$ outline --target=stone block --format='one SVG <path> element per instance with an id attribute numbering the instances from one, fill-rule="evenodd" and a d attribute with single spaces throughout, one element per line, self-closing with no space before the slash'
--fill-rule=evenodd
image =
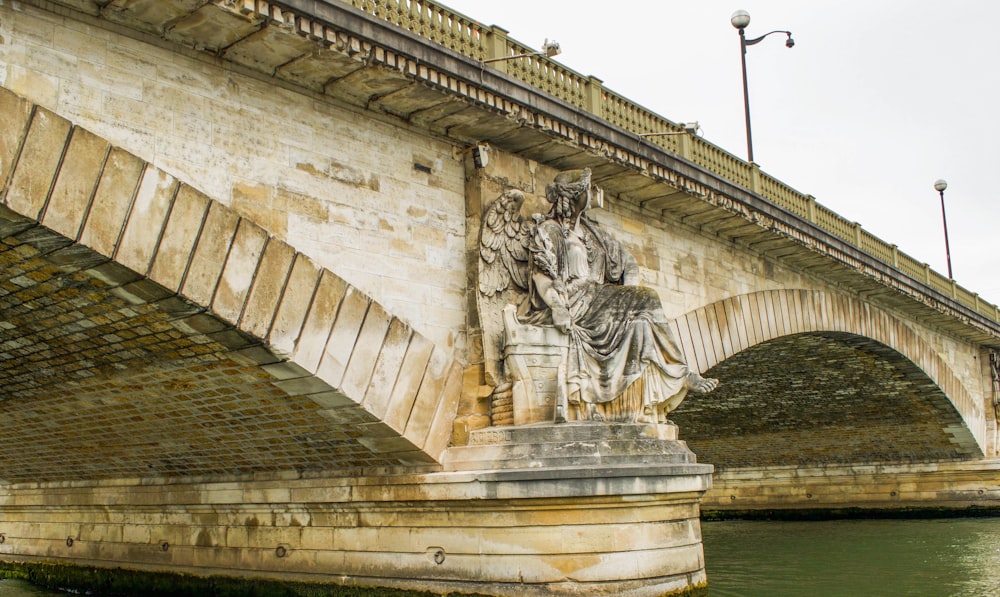
<path id="1" fill-rule="evenodd" d="M 29 122 L 31 118 L 32 108 L 31 104 L 22 98 L 6 89 L 0 87 L 0 119 L 4 124 L 0 129 L 0 180 L 0 185 L 7 180 L 14 166 L 14 162 L 26 133 Z"/>
<path id="2" fill-rule="evenodd" d="M 401 369 L 410 344 L 410 339 L 413 333 L 409 326 L 397 318 L 393 318 L 390 323 L 375 364 L 371 379 L 365 392 L 363 406 L 379 418 L 385 418 L 397 379 Z"/>
<path id="3" fill-rule="evenodd" d="M 140 544 L 146 544 L 151 542 L 151 536 L 150 529 L 147 525 L 127 524 L 122 525 L 122 540 L 127 543 Z"/>
<path id="4" fill-rule="evenodd" d="M 0 204 L 0 237 L 4 237 L 16 235 L 34 225 L 34 221 L 19 214 Z"/>
<path id="5" fill-rule="evenodd" d="M 178 185 L 176 178 L 156 168 L 147 167 L 142 177 L 116 256 L 116 260 L 136 272 L 143 275 L 148 272 Z"/>
<path id="6" fill-rule="evenodd" d="M 267 232 L 255 224 L 245 219 L 241 221 L 229 252 L 215 295 L 212 308 L 215 313 L 234 324 L 240 319 L 249 289 L 256 274 L 259 261 L 268 237 Z"/>
<path id="7" fill-rule="evenodd" d="M 42 221 L 44 225 L 70 239 L 77 239 L 82 224 L 89 211 L 91 200 L 95 192 L 110 147 L 107 141 L 80 127 L 75 127 L 73 131 L 50 196 Z"/>
<path id="8" fill-rule="evenodd" d="M 125 225 L 125 221 L 145 165 L 143 161 L 131 154 L 118 148 L 112 148 L 107 160 L 86 221 L 80 236 L 81 243 L 104 255 L 110 256 L 114 254 Z"/>
<path id="9" fill-rule="evenodd" d="M 335 546 L 334 541 L 335 529 L 327 528 L 303 527 L 301 533 L 300 538 L 299 549 L 306 550 L 317 550 L 328 551 L 334 549 Z"/>
<path id="10" fill-rule="evenodd" d="M 294 362 L 288 361 L 282 361 L 275 363 L 265 365 L 261 368 L 269 373 L 273 377 L 280 380 L 284 380 L 310 376 L 311 373 Z"/>
<path id="11" fill-rule="evenodd" d="M 358 442 L 373 452 L 378 453 L 392 454 L 394 457 L 397 453 L 404 452 L 418 452 L 417 448 L 407 439 L 399 436 L 382 438 L 366 436 L 358 438 Z M 427 462 L 433 462 L 433 459 L 425 454 L 424 456 Z"/>
<path id="12" fill-rule="evenodd" d="M 461 364 L 453 360 L 443 388 L 441 396 L 426 440 L 422 446 L 423 450 L 436 459 L 447 449 L 452 433 L 453 422 L 457 412 L 457 407 L 461 396 L 463 372 Z"/>
<path id="13" fill-rule="evenodd" d="M 298 365 L 309 371 L 317 371 L 328 344 L 335 319 L 338 315 L 338 309 L 345 297 L 345 292 L 349 295 L 350 291 L 342 279 L 328 271 L 323 271 L 307 315 L 296 343 L 293 359 Z M 335 382 L 321 375 L 329 383 L 335 387 L 339 386 L 339 377 Z"/>
<path id="14" fill-rule="evenodd" d="M 410 417 L 433 349 L 433 344 L 425 337 L 419 334 L 412 333 L 404 357 L 397 373 L 395 382 L 384 414 L 380 415 L 384 422 L 399 432 L 403 432 Z"/>
<path id="15" fill-rule="evenodd" d="M 170 27 L 168 37 L 175 42 L 188 45 L 194 45 L 214 51 L 228 46 L 254 32 L 259 31 L 261 17 L 256 12 L 245 15 L 228 3 L 218 4 L 210 3 L 181 18 Z"/>
<path id="16" fill-rule="evenodd" d="M 310 400 L 322 409 L 334 409 L 340 407 L 349 405 L 353 406 L 356 404 L 353 400 L 346 396 L 341 391 L 330 389 L 331 390 L 315 393 L 307 394 L 308 399 Z"/>
<path id="17" fill-rule="evenodd" d="M 65 272 L 74 272 L 84 269 L 90 269 L 106 262 L 108 258 L 84 246 L 77 244 L 71 244 L 71 245 L 55 251 L 46 256 L 48 260 Z"/>
<path id="18" fill-rule="evenodd" d="M 359 333 L 370 303 L 369 298 L 357 289 L 349 286 L 345 294 L 330 335 L 317 373 L 330 384 L 336 387 L 340 386 L 348 363 L 358 338 Z M 351 395 L 352 400 L 359 402 L 363 399 L 363 395 Z"/>
<path id="19" fill-rule="evenodd" d="M 320 269 L 307 257 L 301 254 L 296 256 L 270 330 L 267 338 L 271 347 L 283 355 L 291 355 L 293 351 L 314 294 L 319 283 Z"/>
<path id="20" fill-rule="evenodd" d="M 357 402 L 361 402 L 365 396 L 384 343 L 390 325 L 391 317 L 382 306 L 375 302 L 371 302 L 367 311 L 342 379 L 340 387 L 345 394 L 356 397 Z"/>
<path id="21" fill-rule="evenodd" d="M 284 242 L 271 237 L 264 249 L 258 269 L 248 292 L 246 304 L 240 322 L 240 328 L 257 338 L 266 338 L 277 311 L 285 285 L 288 279 L 295 256 L 294 248 Z"/>
<path id="22" fill-rule="evenodd" d="M 151 278 L 172 291 L 177 291 L 185 278 L 196 242 L 211 201 L 208 197 L 189 186 L 181 184 L 178 190 L 171 209 L 149 273 Z"/>
<path id="23" fill-rule="evenodd" d="M 260 345 L 251 346 L 229 354 L 229 358 L 240 364 L 252 367 L 272 365 L 278 363 L 281 359 L 273 354 L 267 347 Z"/>
<path id="24" fill-rule="evenodd" d="M 17 163 L 10 181 L 5 199 L 6 204 L 14 211 L 32 219 L 38 220 L 44 208 L 68 138 L 72 128 L 70 122 L 43 108 L 37 108 L 34 114 Z"/>
<path id="25" fill-rule="evenodd" d="M 318 394 L 324 394 L 333 391 L 329 384 L 314 376 L 310 376 L 278 381 L 273 382 L 273 385 L 291 396 Z"/>
<path id="26" fill-rule="evenodd" d="M 439 403 L 450 373 L 453 360 L 448 352 L 435 345 L 430 357 L 411 412 L 404 431 L 404 436 L 419 447 L 423 447 L 430 431 Z"/>
<path id="27" fill-rule="evenodd" d="M 197 245 L 193 253 L 181 291 L 183 295 L 202 305 L 210 305 L 220 278 L 225 257 L 229 252 L 239 221 L 239 216 L 233 211 L 219 203 L 211 202 L 204 224 L 199 235 Z"/>

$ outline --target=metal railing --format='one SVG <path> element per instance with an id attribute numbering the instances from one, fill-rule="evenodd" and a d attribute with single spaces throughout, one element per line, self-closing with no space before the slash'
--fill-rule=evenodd
<path id="1" fill-rule="evenodd" d="M 508 37 L 507 31 L 495 26 L 486 26 L 469 17 L 431 0 L 340 0 L 378 18 L 383 19 L 478 61 L 507 57 L 515 57 L 488 65 L 607 121 L 614 126 L 639 135 L 669 131 L 684 132 L 683 126 L 656 114 L 604 87 L 599 79 L 578 73 Z M 1000 322 L 1000 309 L 930 268 L 862 229 L 859 224 L 850 221 L 817 203 L 812 196 L 802 193 L 763 172 L 754 164 L 749 163 L 694 134 L 646 136 L 646 140 L 754 193 L 811 222 L 820 228 L 996 322 Z"/>

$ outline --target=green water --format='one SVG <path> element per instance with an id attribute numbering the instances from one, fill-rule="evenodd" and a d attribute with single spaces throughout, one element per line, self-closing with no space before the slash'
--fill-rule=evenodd
<path id="1" fill-rule="evenodd" d="M 795 596 L 823 597 L 888 596 L 965 597 L 1000 597 L 1000 518 L 927 520 L 853 520 L 810 522 L 735 521 L 706 522 L 702 525 L 710 597 Z"/>
<path id="2" fill-rule="evenodd" d="M 704 522 L 702 526 L 709 581 L 709 597 L 858 597 L 863 596 L 1000 597 L 1000 518 L 972 518 L 967 519 L 911 520 L 854 520 L 807 522 L 738 521 Z M 35 588 L 21 581 L 0 580 L 0 597 L 54 596 L 67 594 Z"/>
<path id="3" fill-rule="evenodd" d="M 46 597 L 54 595 L 61 595 L 65 597 L 70 594 L 52 591 L 33 586 L 25 581 L 0 578 L 0 596 L 5 597 L 33 597 L 42 596 Z"/>

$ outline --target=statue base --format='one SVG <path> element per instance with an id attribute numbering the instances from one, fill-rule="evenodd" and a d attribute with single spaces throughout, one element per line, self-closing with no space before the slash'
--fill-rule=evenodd
<path id="1" fill-rule="evenodd" d="M 503 542 L 481 546 L 495 580 L 487 586 L 467 585 L 466 590 L 495 595 L 663 595 L 691 590 L 706 583 L 699 514 L 699 499 L 711 485 L 712 465 L 698 464 L 695 456 L 678 437 L 674 424 L 571 423 L 484 428 L 471 432 L 469 445 L 449 449 L 443 463 L 448 472 L 473 474 L 480 483 L 492 483 L 496 502 L 478 525 L 506 524 Z"/>
<path id="2" fill-rule="evenodd" d="M 557 424 L 546 423 L 521 426 L 493 427 L 470 431 L 468 446 L 450 448 L 443 463 L 448 470 L 480 470 L 501 469 L 610 466 L 631 468 L 637 466 L 661 466 L 671 464 L 696 464 L 696 457 L 678 437 L 677 428 L 675 424 L 635 424 L 592 422 L 568 422 Z"/>

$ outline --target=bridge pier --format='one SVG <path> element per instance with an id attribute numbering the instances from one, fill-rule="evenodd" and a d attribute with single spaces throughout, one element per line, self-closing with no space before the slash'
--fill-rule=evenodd
<path id="1" fill-rule="evenodd" d="M 686 590 L 706 582 L 699 521 L 699 498 L 711 484 L 711 466 L 697 464 L 685 446 L 652 427 L 567 425 L 481 430 L 473 434 L 473 445 L 451 452 L 445 469 L 370 470 L 357 477 L 293 474 L 181 483 L 167 478 L 9 485 L 0 488 L 1 557 L 7 561 L 34 563 L 72 560 L 74 564 L 186 573 L 197 576 L 247 576 L 286 581 L 499 595 L 662 595 Z"/>

